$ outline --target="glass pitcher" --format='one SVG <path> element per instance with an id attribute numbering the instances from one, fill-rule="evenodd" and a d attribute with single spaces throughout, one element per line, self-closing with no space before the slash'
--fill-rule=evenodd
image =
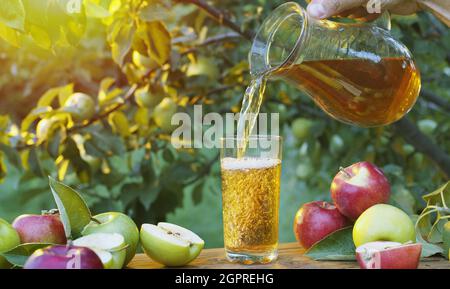
<path id="1" fill-rule="evenodd" d="M 332 117 L 346 123 L 364 127 L 369 127 L 387 125 L 400 119 L 412 108 L 418 96 L 421 84 L 419 72 L 408 49 L 401 43 L 393 38 L 389 33 L 390 21 L 387 13 L 382 16 L 380 20 L 370 23 L 342 23 L 326 20 L 318 20 L 311 18 L 301 6 L 293 2 L 288 2 L 275 9 L 263 23 L 254 40 L 249 56 L 251 74 L 255 78 L 262 75 L 270 79 L 281 79 L 293 84 L 312 98 L 316 104 Z M 379 24 L 384 21 L 384 25 Z"/>

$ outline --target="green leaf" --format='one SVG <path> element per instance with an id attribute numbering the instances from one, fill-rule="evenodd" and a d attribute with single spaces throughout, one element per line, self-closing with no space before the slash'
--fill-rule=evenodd
<path id="1" fill-rule="evenodd" d="M 108 10 L 103 7 L 100 5 L 95 3 L 91 0 L 85 0 L 84 2 L 87 16 L 93 18 L 105 18 L 111 16 L 111 15 Z"/>
<path id="2" fill-rule="evenodd" d="M 20 30 L 24 31 L 25 15 L 25 10 L 21 0 L 6 0 L 0 2 L 0 22 L 6 25 L 11 28 Z"/>
<path id="3" fill-rule="evenodd" d="M 101 81 L 99 92 L 98 95 L 99 104 L 101 107 L 109 105 L 111 105 L 112 101 L 115 101 L 118 96 L 123 93 L 122 89 L 118 88 L 112 88 L 111 90 L 111 86 L 115 83 L 116 79 L 109 77 L 105 78 Z M 123 100 L 118 100 L 121 101 Z"/>
<path id="4" fill-rule="evenodd" d="M 317 243 L 312 246 L 305 254 L 307 256 L 315 260 L 355 260 L 355 251 L 356 249 L 352 237 L 352 227 L 348 227 L 337 231 L 329 235 Z"/>
<path id="5" fill-rule="evenodd" d="M 433 192 L 429 194 L 423 196 L 423 199 L 429 204 L 433 204 L 441 206 L 448 208 L 450 205 L 450 181 L 449 181 L 443 185 Z"/>
<path id="6" fill-rule="evenodd" d="M 2 152 L 0 152 L 0 183 L 2 183 L 7 174 L 7 167 L 4 160 L 4 153 Z"/>
<path id="7" fill-rule="evenodd" d="M 22 167 L 22 163 L 19 155 L 17 151 L 11 147 L 5 144 L 1 143 L 0 144 L 0 151 L 3 151 L 9 162 L 17 168 L 21 168 Z"/>
<path id="8" fill-rule="evenodd" d="M 422 237 L 418 231 L 416 235 L 417 242 L 422 244 L 422 247 L 421 258 L 429 257 L 438 254 L 442 254 L 444 250 L 443 249 L 443 248 L 438 245 L 428 242 L 422 238 Z"/>
<path id="9" fill-rule="evenodd" d="M 47 107 L 42 107 L 34 108 L 23 120 L 21 124 L 21 131 L 24 132 L 28 131 L 28 130 L 33 122 L 37 120 L 39 117 L 52 111 L 52 108 L 49 106 L 45 106 Z"/>
<path id="10" fill-rule="evenodd" d="M 438 243 L 442 242 L 442 226 L 446 221 L 446 217 L 450 211 L 448 206 L 450 205 L 450 181 L 445 184 L 433 192 L 422 197 L 427 202 L 427 206 L 422 212 L 419 216 L 416 225 L 417 229 L 425 240 L 432 243 Z"/>
<path id="11" fill-rule="evenodd" d="M 0 37 L 12 45 L 16 47 L 20 47 L 21 41 L 21 34 L 17 31 L 1 23 L 0 24 Z"/>
<path id="12" fill-rule="evenodd" d="M 170 34 L 165 26 L 162 22 L 158 21 L 154 21 L 150 22 L 144 23 L 138 27 L 137 36 L 143 40 L 147 47 L 148 55 L 160 65 L 164 64 L 169 60 L 171 51 L 171 38 Z"/>
<path id="13" fill-rule="evenodd" d="M 109 35 L 109 40 L 111 48 L 113 60 L 121 66 L 123 65 L 126 54 L 127 55 L 131 48 L 133 37 L 135 31 L 135 27 L 132 21 L 121 20 L 123 21 L 118 21 L 113 24 L 112 29 Z"/>
<path id="14" fill-rule="evenodd" d="M 73 94 L 73 87 L 74 87 L 73 83 L 70 83 L 70 84 L 63 86 L 52 88 L 45 92 L 41 97 L 38 102 L 38 107 L 47 107 L 51 106 L 52 103 L 57 96 L 58 98 L 59 104 L 62 106 L 67 98 L 72 94 Z"/>
<path id="15" fill-rule="evenodd" d="M 49 181 L 51 190 L 60 213 L 61 219 L 62 220 L 67 238 L 75 238 L 81 235 L 83 229 L 91 220 L 91 212 L 83 199 L 78 192 L 68 186 L 49 177 Z"/>
<path id="16" fill-rule="evenodd" d="M 7 261 L 15 266 L 19 267 L 23 267 L 25 264 L 30 255 L 34 253 L 35 251 L 39 249 L 44 248 L 54 244 L 48 243 L 24 243 L 26 244 L 21 244 L 9 251 L 1 254 Z"/>
<path id="17" fill-rule="evenodd" d="M 32 147 L 29 151 L 27 160 L 28 162 L 29 169 L 33 172 L 33 174 L 39 177 L 44 177 L 45 175 L 44 169 L 42 166 L 41 161 L 38 155 L 38 152 L 36 147 Z"/>
<path id="18" fill-rule="evenodd" d="M 157 2 L 153 2 L 141 9 L 140 10 L 139 15 L 140 19 L 141 19 L 148 22 L 149 21 L 157 21 L 167 19 L 171 16 L 171 11 L 159 3 Z"/>
<path id="19" fill-rule="evenodd" d="M 108 122 L 112 128 L 113 132 L 118 134 L 122 136 L 123 137 L 128 137 L 130 134 L 130 127 L 129 122 L 126 116 L 123 112 L 119 111 L 118 111 L 111 113 L 108 117 Z"/>

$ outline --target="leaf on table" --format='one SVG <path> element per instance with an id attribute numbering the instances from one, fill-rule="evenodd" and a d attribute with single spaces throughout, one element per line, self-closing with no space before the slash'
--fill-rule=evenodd
<path id="1" fill-rule="evenodd" d="M 49 177 L 49 181 L 51 190 L 60 213 L 60 217 L 64 227 L 66 235 L 68 239 L 72 237 L 75 238 L 81 235 L 81 232 L 86 225 L 91 221 L 91 213 L 87 205 L 78 192 L 68 186 Z"/>
<path id="2" fill-rule="evenodd" d="M 30 255 L 34 253 L 36 250 L 52 245 L 54 245 L 50 243 L 24 243 L 26 244 L 21 244 L 17 246 L 8 252 L 0 253 L 0 255 L 4 257 L 7 261 L 15 266 L 19 267 L 23 267 Z"/>
<path id="3" fill-rule="evenodd" d="M 356 249 L 352 237 L 352 231 L 353 227 L 346 227 L 335 232 L 329 235 L 317 243 L 312 246 L 305 254 L 307 256 L 315 260 L 355 260 L 355 251 Z"/>
<path id="4" fill-rule="evenodd" d="M 441 246 L 428 242 L 422 238 L 422 236 L 417 232 L 416 236 L 417 242 L 422 244 L 422 247 L 421 258 L 424 258 L 432 256 L 437 254 L 441 254 L 443 253 L 443 249 Z"/>

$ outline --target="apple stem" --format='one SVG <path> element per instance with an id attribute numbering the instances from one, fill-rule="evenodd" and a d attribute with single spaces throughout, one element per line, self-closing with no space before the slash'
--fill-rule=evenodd
<path id="1" fill-rule="evenodd" d="M 43 210 L 41 211 L 41 215 L 54 215 L 59 214 L 59 210 L 57 209 L 52 209 L 48 210 Z"/>
<path id="2" fill-rule="evenodd" d="M 339 171 L 345 175 L 346 177 L 351 178 L 352 177 L 349 173 L 345 171 L 345 169 L 341 166 L 340 168 L 339 166 Z"/>
<path id="3" fill-rule="evenodd" d="M 101 222 L 95 218 L 93 217 L 91 217 L 91 221 L 92 221 L 98 224 L 101 224 Z"/>

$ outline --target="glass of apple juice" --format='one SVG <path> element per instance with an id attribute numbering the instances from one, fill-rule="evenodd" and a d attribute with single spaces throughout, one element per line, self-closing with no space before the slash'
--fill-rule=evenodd
<path id="1" fill-rule="evenodd" d="M 227 259 L 232 262 L 247 264 L 260 263 L 269 263 L 277 258 L 280 190 L 281 162 L 281 136 L 263 136 L 259 135 L 249 137 L 245 152 L 240 148 L 241 140 L 235 137 L 226 137 L 222 139 L 221 160 L 224 241 Z"/>

